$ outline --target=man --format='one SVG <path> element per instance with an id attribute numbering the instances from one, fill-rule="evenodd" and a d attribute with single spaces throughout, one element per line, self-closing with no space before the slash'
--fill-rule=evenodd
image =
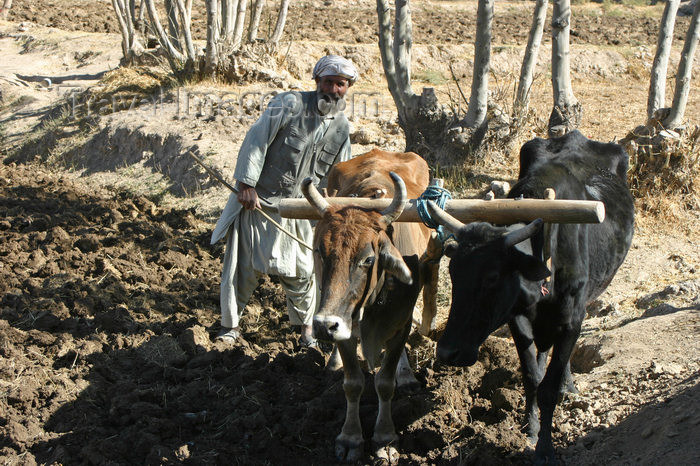
<path id="1" fill-rule="evenodd" d="M 317 88 L 315 92 L 285 92 L 274 97 L 263 114 L 249 130 L 241 146 L 234 174 L 239 192 L 231 195 L 212 235 L 212 245 L 227 235 L 227 241 L 222 273 L 220 299 L 222 318 L 218 340 L 233 342 L 240 336 L 239 319 L 257 285 L 259 274 L 277 275 L 286 293 L 288 315 L 293 326 L 301 326 L 301 344 L 315 347 L 311 324 L 316 305 L 316 287 L 313 270 L 313 256 L 311 251 L 280 231 L 254 209 L 261 208 L 292 233 L 308 244 L 312 242 L 313 231 L 309 220 L 282 219 L 275 210 L 281 198 L 301 197 L 301 180 L 312 175 L 316 184 L 321 183 L 333 164 L 350 159 L 349 123 L 342 111 L 345 106 L 344 95 L 359 75 L 351 61 L 339 56 L 329 55 L 320 59 L 314 68 L 313 75 Z"/>

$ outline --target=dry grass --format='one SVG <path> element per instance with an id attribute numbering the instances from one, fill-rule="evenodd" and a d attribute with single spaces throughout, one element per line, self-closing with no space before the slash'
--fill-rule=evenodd
<path id="1" fill-rule="evenodd" d="M 166 68 L 157 66 L 141 66 L 139 67 L 120 67 L 106 73 L 101 80 L 99 86 L 92 91 L 91 97 L 98 102 L 105 99 L 111 102 L 122 99 L 147 98 L 152 96 L 160 89 L 172 87 L 177 84 L 177 80 Z M 120 109 L 113 109 L 114 112 Z"/>

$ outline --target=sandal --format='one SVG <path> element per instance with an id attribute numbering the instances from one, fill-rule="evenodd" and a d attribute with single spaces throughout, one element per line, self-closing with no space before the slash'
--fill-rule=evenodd
<path id="1" fill-rule="evenodd" d="M 240 331 L 238 327 L 230 328 L 226 327 L 222 327 L 221 329 L 215 338 L 215 340 L 231 344 L 235 342 L 240 336 Z"/>
<path id="2" fill-rule="evenodd" d="M 318 348 L 318 342 L 315 338 L 311 337 L 310 339 L 305 338 L 307 337 L 302 336 L 299 341 L 299 343 L 301 347 L 310 348 Z"/>

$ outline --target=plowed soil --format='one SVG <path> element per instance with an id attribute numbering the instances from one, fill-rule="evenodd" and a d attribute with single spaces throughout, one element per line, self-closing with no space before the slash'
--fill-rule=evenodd
<path id="1" fill-rule="evenodd" d="M 377 41 L 376 3 L 368 0 L 356 2 L 291 2 L 287 19 L 292 40 L 352 43 L 373 43 Z M 71 3 L 71 8 L 63 8 L 64 0 L 51 0 L 39 3 L 35 0 L 15 0 L 8 18 L 12 21 L 27 21 L 68 31 L 108 32 L 120 33 L 116 16 L 109 2 L 90 0 L 77 0 Z M 607 15 L 596 7 L 582 13 L 574 12 L 571 36 L 571 44 L 618 45 L 654 44 L 658 35 L 658 18 L 634 15 L 631 9 L 621 8 Z M 414 44 L 464 43 L 473 41 L 476 28 L 476 3 L 443 1 L 445 2 L 421 2 L 412 6 Z M 493 41 L 498 44 L 526 44 L 534 6 L 528 2 L 498 2 L 493 20 Z M 192 17 L 192 33 L 194 39 L 206 40 L 206 13 L 204 2 L 194 2 Z M 262 38 L 267 36 L 266 31 L 273 29 L 278 2 L 267 2 L 268 7 L 264 11 L 260 28 Z M 678 17 L 673 39 L 683 41 L 690 17 Z M 551 22 L 551 9 L 546 24 Z M 550 41 L 546 33 L 542 41 Z"/>
<path id="2" fill-rule="evenodd" d="M 243 321 L 245 342 L 234 348 L 212 342 L 210 334 L 216 319 L 220 249 L 209 247 L 210 225 L 197 220 L 189 211 L 161 210 L 146 199 L 87 192 L 66 179 L 36 166 L 0 166 L 1 257 L 0 301 L 0 430 L 3 434 L 0 452 L 9 462 L 123 464 L 177 462 L 238 464 L 325 464 L 333 462 L 333 442 L 345 413 L 341 374 L 324 371 L 324 356 L 319 350 L 300 348 L 286 316 L 284 298 L 275 282 L 263 281 Z M 393 409 L 397 428 L 403 432 L 402 451 L 416 462 L 457 460 L 461 452 L 449 444 L 457 437 L 473 437 L 493 446 L 481 447 L 480 455 L 505 455 L 526 445 L 514 427 L 519 400 L 516 356 L 505 339 L 496 339 L 487 346 L 479 363 L 469 371 L 446 369 L 437 375 L 432 368 L 432 344 L 414 336 L 412 358 L 422 358 L 419 376 L 427 386 L 419 394 L 398 396 Z M 368 378 L 362 415 L 366 430 L 370 432 L 378 402 Z M 495 391 L 501 392 L 500 407 L 488 400 Z M 471 425 L 463 430 L 454 428 L 471 418 Z"/>
<path id="3" fill-rule="evenodd" d="M 223 245 L 208 244 L 213 225 L 194 210 L 177 209 L 122 190 L 97 188 L 100 178 L 79 177 L 75 167 L 41 164 L 53 149 L 38 147 L 47 137 L 33 139 L 34 161 L 0 164 L 0 461 L 4 464 L 335 464 L 334 443 L 346 413 L 341 374 L 324 370 L 330 348 L 303 349 L 286 315 L 284 295 L 273 277 L 263 279 L 242 319 L 243 339 L 232 347 L 213 340 L 219 320 L 218 297 Z M 639 214 L 632 250 L 608 290 L 591 310 L 571 362 L 579 394 L 566 395 L 555 412 L 554 441 L 563 464 L 697 464 L 700 414 L 700 246 L 698 213 L 677 211 L 678 205 L 668 207 L 674 223 Z M 531 464 L 532 450 L 519 428 L 524 405 L 516 351 L 503 329 L 487 340 L 474 367 L 447 368 L 434 363 L 435 341 L 412 334 L 407 348 L 421 386 L 417 394 L 397 393 L 392 406 L 402 464 Z M 288 26 L 292 40 L 348 44 L 375 42 L 375 1 L 331 2 L 292 2 Z M 118 36 L 76 34 L 40 54 L 32 54 L 31 42 L 18 53 L 2 50 L 14 74 L 44 76 L 50 67 L 96 80 L 118 60 Z M 0 132 L 0 153 L 5 154 L 41 133 L 42 122 L 53 119 L 51 96 L 35 81 L 21 83 L 0 73 L 0 130 L 12 129 L 12 142 Z M 24 20 L 68 30 L 118 32 L 110 2 L 79 0 L 74 2 L 15 0 L 10 16 L 13 34 Z M 582 14 L 575 16 L 572 40 L 606 47 L 617 44 L 654 46 L 659 19 L 641 14 Z M 414 2 L 414 43 L 469 42 L 474 30 L 474 2 Z M 530 24 L 530 3 L 498 2 L 494 28 L 495 44 L 522 44 Z M 199 140 L 242 137 L 247 120 L 231 130 L 202 120 L 191 125 Z M 368 371 L 360 412 L 366 440 L 370 439 L 378 403 Z M 601 98 L 587 97 L 589 112 L 610 116 L 610 103 L 624 101 L 626 95 L 607 81 Z M 108 36 L 117 54 L 98 53 L 88 66 L 74 62 L 87 51 L 72 44 L 106 43 Z M 449 278 L 442 274 L 440 312 L 443 321 L 449 306 Z M 106 160 L 104 172 L 129 181 L 129 171 L 116 172 L 126 161 Z M 194 31 L 203 38 L 202 3 L 195 3 Z M 684 36 L 688 18 L 678 18 L 675 35 Z M 162 124 L 162 135 L 179 128 L 170 118 Z M 375 463 L 368 440 L 363 464 Z M 600 5 L 577 5 L 573 7 L 599 11 Z M 147 184 L 149 177 L 130 181 Z"/>

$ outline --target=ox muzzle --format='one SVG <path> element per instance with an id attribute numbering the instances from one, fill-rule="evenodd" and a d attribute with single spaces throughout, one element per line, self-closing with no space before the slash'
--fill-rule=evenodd
<path id="1" fill-rule="evenodd" d="M 341 341 L 349 339 L 352 335 L 352 329 L 343 319 L 337 316 L 327 315 L 316 315 L 313 320 L 313 330 L 315 338 L 327 341 Z"/>

